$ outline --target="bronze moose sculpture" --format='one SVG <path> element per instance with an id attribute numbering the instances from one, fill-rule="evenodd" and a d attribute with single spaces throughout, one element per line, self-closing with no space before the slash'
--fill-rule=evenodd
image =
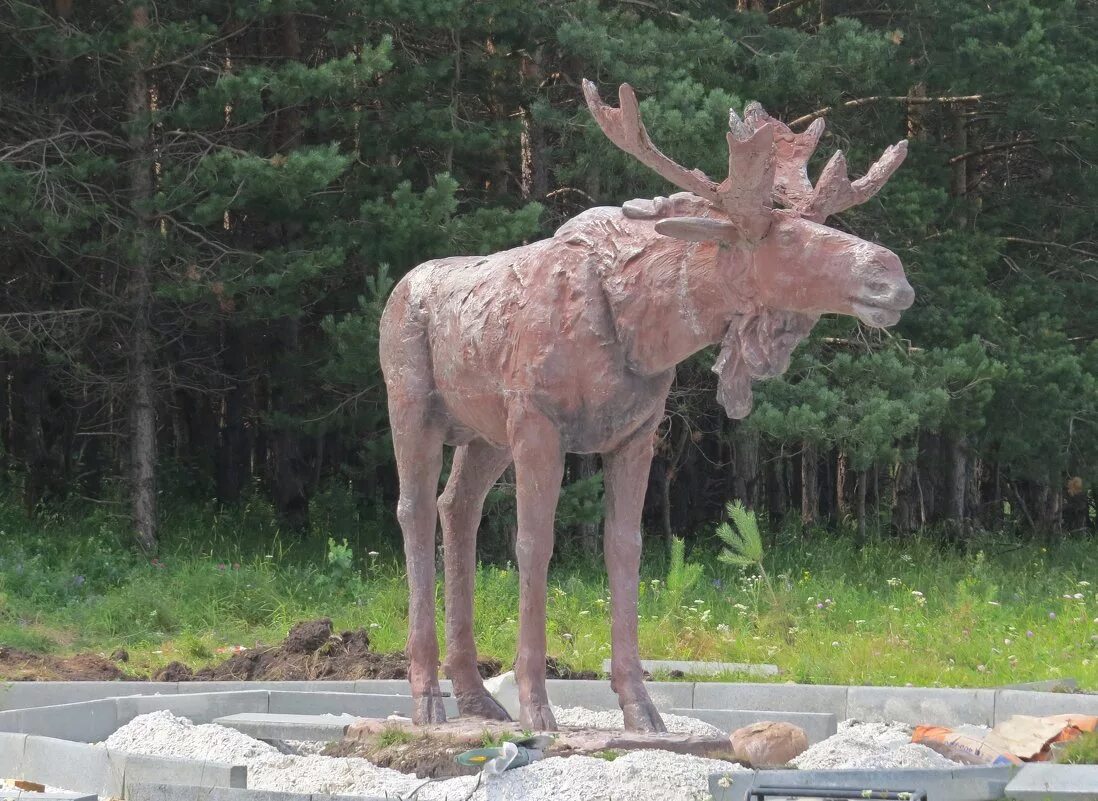
<path id="1" fill-rule="evenodd" d="M 867 200 L 881 188 L 906 155 L 906 141 L 890 147 L 863 178 L 850 182 L 841 152 L 830 159 L 813 187 L 806 167 L 824 129 L 820 118 L 799 135 L 752 103 L 741 118 L 730 112 L 728 177 L 718 183 L 669 159 L 648 139 L 631 86 L 621 85 L 618 109 L 602 103 L 593 83 L 583 82 L 589 110 L 612 143 L 685 192 L 588 210 L 565 223 L 553 237 L 489 256 L 452 257 L 426 262 L 409 272 L 394 289 L 381 319 L 380 345 L 400 487 L 398 518 L 403 533 L 410 595 L 408 653 L 416 723 L 444 722 L 435 616 L 435 531 L 440 517 L 444 549 L 446 670 L 461 714 L 507 720 L 507 714 L 486 691 L 478 673 L 473 628 L 475 541 L 485 496 L 508 465 L 515 464 L 520 590 L 519 635 L 515 669 L 523 727 L 534 730 L 556 729 L 546 690 L 546 592 L 565 452 L 602 454 L 605 492 L 604 553 L 612 595 L 612 681 L 629 731 L 665 731 L 643 682 L 636 636 L 642 507 L 655 437 L 677 364 L 703 348 L 720 342 L 718 396 L 730 417 L 744 417 L 751 409 L 751 380 L 783 373 L 793 350 L 823 313 L 851 314 L 872 327 L 892 326 L 915 297 L 896 255 L 884 248 L 822 224 L 826 217 Z M 435 505 L 445 445 L 457 446 L 450 477 Z"/>

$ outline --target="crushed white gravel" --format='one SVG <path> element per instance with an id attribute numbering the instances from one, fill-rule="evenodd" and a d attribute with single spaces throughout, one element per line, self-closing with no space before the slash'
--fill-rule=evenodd
<path id="1" fill-rule="evenodd" d="M 792 765 L 800 769 L 886 769 L 909 768 L 953 768 L 958 764 L 923 745 L 911 742 L 912 727 L 902 723 L 861 722 L 847 719 L 839 724 L 835 735 L 811 746 L 792 761 Z"/>
<path id="2" fill-rule="evenodd" d="M 282 750 L 234 730 L 211 724 L 198 725 L 164 710 L 137 717 L 111 735 L 103 745 L 119 751 L 247 765 L 249 788 L 285 792 L 373 795 L 407 799 L 418 787 L 417 801 L 605 801 L 641 797 L 649 801 L 699 801 L 708 797 L 707 784 L 710 772 L 738 770 L 742 767 L 728 762 L 655 750 L 631 751 L 611 761 L 588 756 L 554 757 L 483 780 L 478 788 L 476 776 L 429 781 L 375 765 L 362 758 L 334 758 L 312 753 L 310 744 L 295 743 Z M 910 743 L 911 727 L 898 723 L 865 723 L 851 720 L 840 723 L 836 735 L 814 745 L 792 761 L 800 769 L 874 768 L 950 768 L 956 764 L 924 746 Z M 620 729 L 621 712 L 595 712 L 578 708 L 553 708 L 559 724 Z M 664 715 L 669 730 L 708 734 L 718 730 L 695 719 Z"/>
<path id="3" fill-rule="evenodd" d="M 613 730 L 622 730 L 624 726 L 623 714 L 620 709 L 610 710 L 592 710 L 580 707 L 561 707 L 553 706 L 552 710 L 558 726 L 576 727 Z M 668 732 L 673 733 L 683 733 L 695 735 L 723 737 L 726 733 L 711 724 L 694 718 L 666 713 L 660 713 Z"/>
<path id="4" fill-rule="evenodd" d="M 593 757 L 554 757 L 487 779 L 474 791 L 478 778 L 469 776 L 429 782 L 394 770 L 378 767 L 364 759 L 288 754 L 234 730 L 211 724 L 198 725 L 163 710 L 138 717 L 112 734 L 103 745 L 120 751 L 248 765 L 248 788 L 280 791 L 408 797 L 418 787 L 417 801 L 597 801 L 638 797 L 654 801 L 698 801 L 708 797 L 708 776 L 711 772 L 743 769 L 733 763 L 655 750 L 629 752 L 612 761 Z"/>

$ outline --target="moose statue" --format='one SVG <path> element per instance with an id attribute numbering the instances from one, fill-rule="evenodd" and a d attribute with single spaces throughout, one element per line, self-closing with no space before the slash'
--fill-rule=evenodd
<path id="1" fill-rule="evenodd" d="M 508 465 L 515 463 L 518 564 L 520 582 L 519 636 L 515 666 L 522 726 L 538 732 L 557 728 L 546 691 L 546 583 L 565 453 L 602 454 L 605 491 L 604 554 L 612 594 L 612 683 L 630 731 L 663 732 L 664 724 L 643 683 L 638 646 L 638 585 L 642 506 L 657 432 L 678 362 L 718 342 L 718 397 L 731 418 L 745 417 L 751 409 L 751 382 L 786 371 L 792 351 L 824 313 L 852 315 L 871 327 L 891 326 L 915 298 L 896 254 L 822 223 L 829 216 L 866 201 L 880 189 L 906 156 L 906 141 L 890 147 L 861 179 L 850 181 L 841 152 L 830 159 L 813 187 L 806 168 L 824 129 L 822 118 L 798 134 L 753 103 L 741 118 L 730 112 L 728 176 L 720 183 L 675 163 L 653 145 L 640 118 L 636 96 L 628 83 L 620 87 L 618 109 L 602 103 L 594 83 L 583 81 L 589 111 L 612 143 L 685 192 L 585 211 L 561 226 L 553 237 L 492 255 L 442 258 L 415 267 L 395 286 L 380 323 L 380 349 L 399 479 L 398 518 L 403 534 L 410 594 L 408 652 L 415 723 L 444 722 L 435 616 L 435 519 L 441 519 L 444 552 L 446 668 L 460 714 L 507 720 L 507 714 L 487 692 L 478 673 L 473 630 L 475 542 L 485 496 Z M 444 444 L 456 447 L 449 479 L 436 504 Z"/>

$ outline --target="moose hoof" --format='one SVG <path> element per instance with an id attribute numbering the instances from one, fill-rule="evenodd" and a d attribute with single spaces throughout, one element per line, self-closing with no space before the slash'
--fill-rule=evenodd
<path id="1" fill-rule="evenodd" d="M 548 704 L 521 705 L 520 723 L 526 729 L 533 731 L 557 731 L 557 724 L 554 716 Z"/>
<path id="2" fill-rule="evenodd" d="M 501 721 L 511 721 L 510 716 L 498 702 L 486 691 L 482 689 L 481 691 L 457 695 L 457 703 L 459 711 L 462 716 L 472 716 Z"/>
<path id="3" fill-rule="evenodd" d="M 439 690 L 435 689 L 427 694 L 413 699 L 413 723 L 420 725 L 443 723 L 447 720 L 442 697 Z"/>
<path id="4" fill-rule="evenodd" d="M 622 704 L 625 730 L 634 732 L 663 733 L 667 731 L 659 713 L 653 704 L 649 702 L 635 702 Z"/>

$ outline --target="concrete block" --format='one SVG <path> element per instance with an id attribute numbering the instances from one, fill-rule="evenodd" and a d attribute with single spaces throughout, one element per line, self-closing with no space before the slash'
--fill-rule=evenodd
<path id="1" fill-rule="evenodd" d="M 10 682 L 0 684 L 0 710 L 59 705 L 136 694 L 175 694 L 176 683 L 125 681 L 29 682 Z"/>
<path id="2" fill-rule="evenodd" d="M 253 691 L 354 692 L 356 681 L 335 680 L 331 681 L 208 681 L 178 682 L 178 694 Z"/>
<path id="3" fill-rule="evenodd" d="M 411 695 L 411 690 L 409 682 L 403 679 L 365 679 L 355 681 L 355 692 L 370 694 L 395 695 Z M 447 679 L 439 679 L 440 692 L 445 696 L 452 695 L 452 683 Z"/>
<path id="4" fill-rule="evenodd" d="M 214 761 L 182 759 L 134 754 L 125 754 L 125 787 L 129 787 L 130 783 L 143 783 L 158 782 L 196 787 L 225 787 L 244 788 L 247 784 L 247 768 L 243 765 L 231 765 Z"/>
<path id="5" fill-rule="evenodd" d="M 1004 790 L 1016 768 L 1009 766 L 983 767 L 985 766 L 950 769 L 905 769 L 876 771 L 864 770 L 799 770 L 733 771 L 711 774 L 709 782 L 713 801 L 745 801 L 753 787 L 786 788 L 792 791 L 803 789 L 853 789 L 868 798 L 870 789 L 896 792 L 926 790 L 928 801 L 996 801 L 1003 798 Z"/>
<path id="6" fill-rule="evenodd" d="M 234 788 L 208 788 L 186 787 L 161 783 L 142 783 L 128 787 L 127 801 L 330 801 L 335 796 L 341 801 L 388 801 L 384 798 L 347 795 L 310 794 Z"/>
<path id="7" fill-rule="evenodd" d="M 65 789 L 115 798 L 123 798 L 126 756 L 100 746 L 41 736 L 28 736 L 20 772 L 21 778 Z"/>
<path id="8" fill-rule="evenodd" d="M 359 693 L 389 695 L 411 695 L 411 688 L 409 682 L 403 679 L 367 679 L 355 681 L 354 691 Z M 446 687 L 444 691 L 449 692 L 451 687 Z M 443 683 L 440 679 L 440 688 Z"/>
<path id="9" fill-rule="evenodd" d="M 774 721 L 791 723 L 803 729 L 810 744 L 817 743 L 835 734 L 837 730 L 837 716 L 829 713 L 804 713 L 783 711 L 749 710 L 730 710 L 675 708 L 668 710 L 673 714 L 686 716 L 701 720 L 730 733 L 742 727 L 763 721 Z"/>
<path id="10" fill-rule="evenodd" d="M 1062 765 L 1046 763 L 1032 763 L 1024 765 L 1005 790 L 1006 797 L 1015 801 L 1098 801 L 1098 765 Z"/>
<path id="11" fill-rule="evenodd" d="M 697 682 L 694 686 L 693 702 L 690 706 L 703 709 L 772 710 L 834 714 L 839 721 L 847 718 L 847 687 L 840 685 L 818 685 L 706 682 Z"/>
<path id="12" fill-rule="evenodd" d="M 1063 678 L 1003 685 L 997 689 L 1005 689 L 1022 690 L 1042 692 L 1072 692 L 1078 688 L 1078 682 L 1073 678 Z"/>
<path id="13" fill-rule="evenodd" d="M 310 714 L 257 714 L 243 713 L 216 718 L 213 722 L 218 725 L 234 729 L 257 739 L 272 741 L 285 740 L 328 741 L 337 741 L 342 739 L 348 725 L 357 719 L 354 715 Z"/>
<path id="14" fill-rule="evenodd" d="M 410 714 L 412 707 L 411 697 L 403 695 L 379 695 L 360 693 L 336 693 L 271 691 L 268 711 L 273 714 L 303 714 L 307 715 L 326 714 L 346 714 L 362 717 L 385 717 L 391 714 Z M 444 697 L 444 708 L 449 716 L 457 715 L 456 700 Z"/>
<path id="15" fill-rule="evenodd" d="M 1036 692 L 1020 690 L 998 690 L 995 702 L 994 724 L 1004 721 L 1015 715 L 1023 715 L 1040 716 L 1062 714 L 1098 715 L 1098 695 L 1048 692 Z"/>
<path id="16" fill-rule="evenodd" d="M 106 738 L 118 728 L 118 710 L 114 698 L 49 706 L 35 707 L 0 712 L 0 730 L 80 742 L 97 742 Z"/>
<path id="17" fill-rule="evenodd" d="M 85 794 L 74 792 L 62 792 L 58 791 L 46 792 L 23 791 L 9 788 L 0 788 L 0 801 L 98 801 L 98 794 Z"/>
<path id="18" fill-rule="evenodd" d="M 965 724 L 993 725 L 995 713 L 995 691 L 984 689 L 873 687 L 854 686 L 849 688 L 847 717 L 862 720 L 898 721 L 914 725 L 923 724 L 950 726 Z"/>
<path id="19" fill-rule="evenodd" d="M 737 673 L 754 676 L 776 676 L 780 673 L 777 665 L 767 664 L 754 664 L 726 662 L 685 661 L 683 660 L 641 660 L 642 668 L 652 674 L 659 672 L 679 671 L 685 674 L 696 675 L 715 675 L 723 673 Z M 609 675 L 611 668 L 611 660 L 605 659 L 602 665 L 602 672 Z"/>
<path id="20" fill-rule="evenodd" d="M 210 723 L 214 718 L 245 712 L 259 713 L 268 711 L 269 693 L 263 690 L 216 692 L 158 696 L 141 696 L 121 698 L 115 701 L 118 708 L 118 727 L 123 725 L 139 715 L 159 710 L 167 710 L 178 716 L 186 717 L 197 724 Z"/>
<path id="21" fill-rule="evenodd" d="M 596 710 L 607 710 L 619 708 L 617 696 L 610 688 L 609 680 L 554 680 L 547 681 L 548 696 L 554 705 L 566 707 L 580 706 Z M 654 704 L 661 710 L 666 710 L 693 706 L 693 692 L 694 684 L 690 682 L 645 682 L 645 686 Z"/>
<path id="22" fill-rule="evenodd" d="M 0 732 L 0 777 L 20 778 L 19 770 L 23 760 L 27 735 L 22 733 Z"/>

